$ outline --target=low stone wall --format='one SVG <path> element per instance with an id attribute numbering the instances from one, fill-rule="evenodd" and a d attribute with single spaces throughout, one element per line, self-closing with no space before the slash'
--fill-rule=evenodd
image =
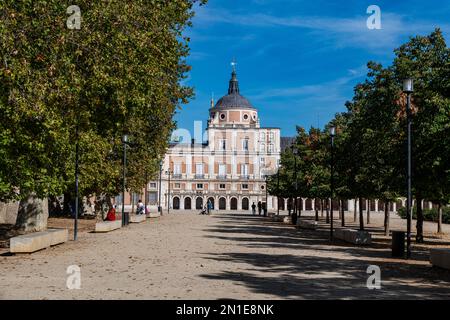
<path id="1" fill-rule="evenodd" d="M 120 220 L 116 220 L 114 221 L 104 221 L 96 223 L 95 228 L 95 232 L 99 232 L 99 233 L 103 232 L 107 232 L 122 228 L 122 221 Z"/>
<path id="2" fill-rule="evenodd" d="M 443 248 L 437 248 L 435 249 L 431 249 L 430 252 L 430 261 L 433 266 L 442 267 L 440 268 L 450 269 L 450 248 L 447 249 Z"/>
<path id="3" fill-rule="evenodd" d="M 314 230 L 316 229 L 318 225 L 317 221 L 308 220 L 298 219 L 297 218 L 297 223 L 296 227 L 298 228 L 305 229 L 309 229 Z"/>
<path id="4" fill-rule="evenodd" d="M 30 253 L 47 248 L 51 246 L 63 243 L 68 240 L 68 229 L 49 229 L 46 231 L 44 231 L 27 234 L 11 238 L 10 241 L 10 253 Z"/>
<path id="5" fill-rule="evenodd" d="M 148 213 L 146 216 L 149 218 L 156 218 L 161 216 L 162 215 L 158 212 L 151 212 L 153 213 Z"/>
<path id="6" fill-rule="evenodd" d="M 364 245 L 371 244 L 371 235 L 369 232 L 365 231 L 349 229 L 335 229 L 334 232 L 334 237 L 341 240 L 351 243 L 360 245 Z"/>

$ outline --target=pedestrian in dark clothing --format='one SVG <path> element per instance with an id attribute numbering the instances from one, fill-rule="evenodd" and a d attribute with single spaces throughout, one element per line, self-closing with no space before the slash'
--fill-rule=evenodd
<path id="1" fill-rule="evenodd" d="M 259 201 L 257 207 L 258 205 L 258 214 L 261 215 L 262 207 L 261 201 Z"/>

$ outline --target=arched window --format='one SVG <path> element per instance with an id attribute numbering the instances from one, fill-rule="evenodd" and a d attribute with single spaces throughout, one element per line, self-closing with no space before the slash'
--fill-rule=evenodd
<path id="1" fill-rule="evenodd" d="M 178 210 L 180 209 L 180 201 L 179 197 L 174 197 L 172 201 L 173 205 L 173 209 Z"/>
<path id="2" fill-rule="evenodd" d="M 226 210 L 226 199 L 223 197 L 222 196 L 219 200 L 219 210 Z"/>
<path id="3" fill-rule="evenodd" d="M 233 197 L 232 199 L 231 197 L 230 204 L 230 209 L 233 210 L 237 210 L 237 198 Z"/>
<path id="4" fill-rule="evenodd" d="M 249 199 L 247 198 L 243 198 L 242 201 L 242 210 L 249 210 Z"/>
<path id="5" fill-rule="evenodd" d="M 203 209 L 203 198 L 199 197 L 197 197 L 196 200 L 196 209 L 200 210 Z"/>
<path id="6" fill-rule="evenodd" d="M 187 210 L 191 210 L 191 199 L 190 197 L 186 197 L 184 200 L 184 209 Z"/>

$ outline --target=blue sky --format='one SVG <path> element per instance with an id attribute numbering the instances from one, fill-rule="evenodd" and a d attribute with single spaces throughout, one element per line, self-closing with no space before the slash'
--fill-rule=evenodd
<path id="1" fill-rule="evenodd" d="M 393 50 L 413 35 L 430 33 L 436 27 L 441 27 L 448 42 L 450 38 L 450 1 L 438 0 L 403 0 L 393 1 L 337 0 L 333 1 L 317 0 L 209 0 L 207 5 L 196 8 L 196 15 L 193 21 L 194 26 L 185 32 L 191 39 L 191 56 L 187 59 L 192 69 L 185 83 L 194 87 L 196 96 L 189 104 L 184 105 L 175 118 L 179 127 L 193 132 L 194 121 L 206 121 L 212 92 L 216 100 L 226 93 L 231 71 L 230 61 L 235 57 L 241 94 L 248 98 L 259 111 L 262 126 L 281 127 L 282 137 L 295 135 L 295 126 L 300 125 L 307 128 L 318 125 L 322 127 L 337 113 L 345 110 L 344 103 L 352 98 L 354 85 L 365 79 L 367 61 L 373 60 L 386 65 L 392 61 Z M 369 16 L 366 12 L 370 5 L 378 5 L 381 10 L 381 30 L 369 30 L 365 24 Z"/>

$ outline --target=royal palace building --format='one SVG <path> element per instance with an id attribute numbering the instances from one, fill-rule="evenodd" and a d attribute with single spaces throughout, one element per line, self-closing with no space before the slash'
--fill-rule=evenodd
<path id="1" fill-rule="evenodd" d="M 260 120 L 257 109 L 240 93 L 238 81 L 234 68 L 229 82 L 228 93 L 215 103 L 211 101 L 205 135 L 199 142 L 194 139 L 181 139 L 177 142 L 172 142 L 166 154 L 162 164 L 161 185 L 161 199 L 159 199 L 159 181 L 151 181 L 148 186 L 149 204 L 153 206 L 161 202 L 162 209 L 181 210 L 201 210 L 209 200 L 215 210 L 251 210 L 251 204 L 261 202 L 263 208 L 267 200 L 268 210 L 276 209 L 276 198 L 267 194 L 265 176 L 276 173 L 280 157 L 280 128 L 260 127 Z"/>

